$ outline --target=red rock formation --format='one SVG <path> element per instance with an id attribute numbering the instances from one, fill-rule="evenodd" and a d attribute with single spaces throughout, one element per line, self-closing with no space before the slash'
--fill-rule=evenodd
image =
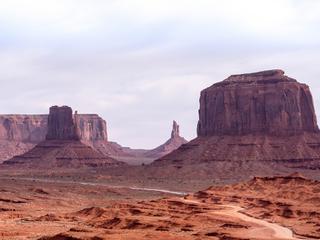
<path id="1" fill-rule="evenodd" d="M 65 106 L 61 107 L 55 106 L 50 108 L 50 112 L 48 118 L 48 131 L 46 136 L 46 140 L 38 144 L 31 150 L 19 156 L 14 157 L 4 162 L 5 165 L 18 166 L 20 165 L 39 168 L 66 167 L 84 167 L 111 166 L 123 165 L 124 163 L 117 161 L 98 152 L 80 141 L 80 132 L 78 128 L 78 123 L 79 121 L 76 113 L 73 119 L 72 108 Z"/>
<path id="2" fill-rule="evenodd" d="M 179 126 L 176 121 L 173 121 L 173 124 L 171 134 L 171 138 L 163 144 L 156 148 L 144 153 L 144 157 L 147 157 L 156 159 L 165 155 L 175 150 L 181 146 L 182 145 L 188 142 L 187 140 L 180 136 Z"/>
<path id="3" fill-rule="evenodd" d="M 47 129 L 47 123 L 48 115 L 0 115 L 0 140 L 4 140 L 22 142 L 37 143 L 44 140 Z"/>
<path id="4" fill-rule="evenodd" d="M 108 141 L 106 121 L 100 117 L 96 114 L 78 114 L 77 117 L 78 120 L 77 125 L 80 130 L 79 132 L 80 136 L 80 139 L 85 142 L 91 142 L 104 140 L 102 141 Z"/>
<path id="5" fill-rule="evenodd" d="M 179 126 L 175 120 L 174 119 L 173 124 L 171 135 L 171 138 L 180 137 L 180 135 Z"/>
<path id="6" fill-rule="evenodd" d="M 201 92 L 198 129 L 198 137 L 169 154 L 154 162 L 152 166 L 161 166 L 165 168 L 169 165 L 173 165 L 179 168 L 179 173 L 184 175 L 195 174 L 193 169 L 185 166 L 192 164 L 203 165 L 206 170 L 195 172 L 204 177 L 210 175 L 219 178 L 239 179 L 254 174 L 273 174 L 280 171 L 284 173 L 290 172 L 294 168 L 309 170 L 320 169 L 320 135 L 316 120 L 312 98 L 308 86 L 284 75 L 284 71 L 278 70 L 267 71 L 249 74 L 234 75 L 221 82 L 215 84 Z"/>
<path id="7" fill-rule="evenodd" d="M 47 115 L 0 115 L 0 163 L 5 160 L 12 158 L 14 155 L 18 155 L 23 153 L 29 150 L 42 140 L 44 140 L 47 129 Z"/>
<path id="8" fill-rule="evenodd" d="M 198 129 L 198 136 L 233 135 L 258 134 L 263 134 L 287 136 L 300 134 L 304 132 L 318 132 L 312 98 L 308 85 L 298 83 L 297 81 L 284 75 L 283 70 L 271 70 L 251 74 L 233 75 L 221 82 L 215 84 L 201 92 Z"/>
<path id="9" fill-rule="evenodd" d="M 96 151 L 91 147 L 86 145 L 79 141 L 73 140 L 47 140 L 38 144 L 33 148 L 27 152 L 21 155 L 17 156 L 3 162 L 4 166 L 11 166 L 15 168 L 19 167 L 26 168 L 30 167 L 34 169 L 65 168 L 72 168 L 95 167 L 107 167 L 111 166 L 113 167 L 125 165 L 125 163 L 116 160 L 110 157 L 104 155 Z"/>
<path id="10" fill-rule="evenodd" d="M 13 114 L 11 115 L 0 115 L 0 140 L 34 143 L 38 143 L 45 140 L 47 132 L 48 116 L 47 114 L 35 115 L 25 115 Z M 108 140 L 107 132 L 106 121 L 100 117 L 96 114 L 77 114 L 79 134 L 81 140 L 86 142 L 102 140 Z"/>
<path id="11" fill-rule="evenodd" d="M 46 137 L 46 140 L 80 140 L 80 137 L 78 132 L 77 127 L 73 118 L 73 113 L 71 108 L 67 106 L 57 107 L 59 106 L 52 106 L 54 107 L 50 107 L 48 119 L 48 129 Z"/>
<path id="12" fill-rule="evenodd" d="M 145 163 L 151 162 L 151 161 L 167 154 L 171 151 L 177 148 L 182 144 L 186 143 L 186 140 L 179 135 L 179 126 L 174 121 L 171 137 L 166 143 L 152 150 L 138 149 L 132 149 L 128 147 L 124 147 L 117 143 L 108 141 L 107 128 L 106 121 L 96 114 L 80 114 L 76 113 L 73 117 L 75 120 L 77 127 L 77 134 L 82 142 L 98 151 L 104 155 L 112 156 L 117 159 L 125 159 L 129 164 L 133 159 L 145 159 Z M 0 115 L 0 163 L 13 157 L 13 156 L 20 155 L 31 149 L 37 144 L 45 140 L 46 138 L 48 126 L 48 115 L 45 114 L 41 115 Z M 52 135 L 58 126 L 49 131 L 53 131 Z M 53 137 L 49 135 L 49 139 Z M 73 128 L 71 125 L 71 132 Z"/>
<path id="13" fill-rule="evenodd" d="M 155 148 L 150 150 L 142 149 L 133 149 L 128 147 L 124 147 L 117 143 L 109 141 L 107 145 L 105 141 L 95 141 L 93 147 L 102 153 L 107 154 L 117 159 L 125 162 L 131 165 L 135 165 L 148 164 L 180 147 L 183 144 L 187 143 L 187 140 L 180 136 L 179 129 L 179 125 L 174 120 L 171 133 L 171 137 L 163 144 Z"/>
<path id="14" fill-rule="evenodd" d="M 19 155 L 29 150 L 39 143 L 46 139 L 48 124 L 48 115 L 44 114 L 40 115 L 17 115 L 0 115 L 0 163 L 5 160 L 9 159 L 16 155 Z M 95 148 L 105 154 L 114 153 L 114 147 L 109 145 L 107 134 L 106 121 L 104 120 L 96 114 L 77 114 L 77 121 L 78 133 L 82 142 Z"/>

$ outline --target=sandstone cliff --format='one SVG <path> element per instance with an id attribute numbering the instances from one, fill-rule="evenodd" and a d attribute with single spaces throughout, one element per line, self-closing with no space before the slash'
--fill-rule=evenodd
<path id="1" fill-rule="evenodd" d="M 35 143 L 45 140 L 47 132 L 48 120 L 48 114 L 36 115 L 27 115 L 13 114 L 11 115 L 0 115 L 0 140 L 17 141 Z M 96 114 L 77 114 L 78 122 L 79 133 L 81 140 L 86 141 L 104 140 L 108 140 L 107 133 L 106 121 L 100 117 Z"/>
<path id="2" fill-rule="evenodd" d="M 54 107 L 50 107 L 48 119 L 48 128 L 46 136 L 46 140 L 80 140 L 80 135 L 77 126 L 76 121 L 74 121 L 73 113 L 71 108 L 67 106 L 57 107 L 59 106 L 52 106 Z"/>
<path id="3" fill-rule="evenodd" d="M 11 115 L 0 115 L 0 163 L 16 155 L 19 155 L 29 150 L 37 144 L 46 139 L 48 127 L 48 114 L 38 115 Z M 104 120 L 96 114 L 77 114 L 77 122 L 78 134 L 81 140 L 88 145 L 93 146 L 102 146 L 99 148 L 108 149 L 105 153 L 112 152 L 113 148 L 103 145 L 107 145 L 107 139 L 108 141 L 107 132 L 106 121 Z M 54 137 L 54 132 L 57 125 L 50 130 L 49 139 Z"/>
<path id="4" fill-rule="evenodd" d="M 316 120 L 311 92 L 308 86 L 284 75 L 283 70 L 272 70 L 249 74 L 233 75 L 221 82 L 215 84 L 201 92 L 198 129 L 198 137 L 169 154 L 151 164 L 165 168 L 159 174 L 167 172 L 169 168 L 177 168 L 182 175 L 212 176 L 232 179 L 260 174 L 274 174 L 280 171 L 287 173 L 294 169 L 299 169 L 319 171 L 320 167 L 320 135 Z M 197 164 L 197 172 L 187 166 Z"/>
<path id="5" fill-rule="evenodd" d="M 318 128 L 311 94 L 308 86 L 284 75 L 283 70 L 272 70 L 250 74 L 233 75 L 221 82 L 217 83 L 201 92 L 198 129 L 198 136 L 233 135 L 258 134 L 263 134 L 287 136 L 300 134 L 304 132 L 319 132 Z"/>
<path id="6" fill-rule="evenodd" d="M 44 139 L 47 131 L 47 115 L 0 115 L 0 163 L 5 160 L 9 159 L 16 155 L 19 155 L 29 150 Z"/>
<path id="7" fill-rule="evenodd" d="M 0 163 L 17 155 L 21 155 L 31 149 L 37 144 L 43 141 L 47 138 L 50 139 L 61 138 L 61 136 L 57 136 L 60 126 L 66 122 L 70 125 L 67 129 L 62 129 L 61 133 L 64 135 L 67 134 L 69 139 L 79 138 L 82 142 L 103 154 L 118 159 L 125 161 L 130 164 L 134 164 L 149 163 L 154 160 L 165 155 L 187 142 L 184 138 L 180 137 L 179 128 L 178 124 L 174 121 L 171 137 L 167 142 L 154 149 L 149 150 L 143 149 L 132 149 L 128 147 L 124 147 L 115 142 L 108 141 L 107 126 L 106 121 L 96 114 L 81 114 L 75 113 L 73 117 L 77 129 L 76 133 L 77 137 L 74 136 L 74 127 L 71 119 L 60 119 L 55 106 L 51 109 L 54 119 L 48 119 L 48 115 L 0 115 Z M 48 121 L 58 119 L 57 125 L 52 127 L 47 136 L 48 126 Z M 64 111 L 71 111 L 64 109 Z"/>
<path id="8" fill-rule="evenodd" d="M 50 108 L 48 119 L 46 139 L 24 154 L 14 157 L 4 162 L 4 164 L 8 166 L 19 167 L 46 168 L 67 167 L 99 167 L 123 165 L 125 164 L 102 154 L 80 141 L 81 132 L 78 126 L 79 120 L 77 114 L 73 115 L 72 108 L 65 106 L 62 107 L 54 106 Z"/>
<path id="9" fill-rule="evenodd" d="M 82 141 L 90 142 L 97 141 L 108 141 L 107 129 L 107 125 L 105 120 L 100 117 L 96 114 L 78 114 L 77 121 L 77 125 L 80 130 L 79 134 Z"/>
<path id="10" fill-rule="evenodd" d="M 44 140 L 47 131 L 47 127 L 48 115 L 0 115 L 0 140 L 17 141 L 33 143 L 37 143 Z"/>

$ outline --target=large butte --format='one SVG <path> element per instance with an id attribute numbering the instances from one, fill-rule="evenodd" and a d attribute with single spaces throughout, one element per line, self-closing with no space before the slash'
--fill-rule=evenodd
<path id="1" fill-rule="evenodd" d="M 300 83 L 296 80 L 285 75 L 283 70 L 270 70 L 254 73 L 234 75 L 205 89 L 201 92 L 200 101 L 199 118 L 197 130 L 198 137 L 167 155 L 154 162 L 152 166 L 165 168 L 161 173 L 171 172 L 175 169 L 179 170 L 173 175 L 179 177 L 192 176 L 196 178 L 211 178 L 237 180 L 256 175 L 272 175 L 278 173 L 286 174 L 295 171 L 316 171 L 320 169 L 320 135 L 318 127 L 311 93 L 309 87 L 305 84 Z"/>

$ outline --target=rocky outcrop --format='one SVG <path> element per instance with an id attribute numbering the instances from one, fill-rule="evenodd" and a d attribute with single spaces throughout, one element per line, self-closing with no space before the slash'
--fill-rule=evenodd
<path id="1" fill-rule="evenodd" d="M 47 130 L 47 115 L 0 115 L 0 163 L 5 160 L 9 159 L 16 155 L 19 155 L 31 149 L 38 143 L 44 140 Z"/>
<path id="2" fill-rule="evenodd" d="M 48 115 L 0 115 L 0 140 L 15 141 L 20 142 L 37 143 L 44 140 L 47 131 L 47 127 Z"/>
<path id="3" fill-rule="evenodd" d="M 0 163 L 5 160 L 9 159 L 16 155 L 19 155 L 29 150 L 39 143 L 45 140 L 46 138 L 48 127 L 48 114 L 34 115 L 25 115 L 0 115 Z M 78 134 L 82 142 L 95 148 L 106 154 L 115 152 L 112 146 L 109 146 L 107 132 L 106 121 L 96 114 L 77 114 L 77 122 Z M 49 133 L 49 138 L 53 138 L 53 133 Z M 54 128 L 49 131 L 55 131 Z"/>
<path id="4" fill-rule="evenodd" d="M 162 166 L 164 170 L 159 175 L 168 172 L 168 165 L 176 167 L 183 176 L 190 174 L 205 177 L 209 175 L 221 179 L 245 179 L 253 175 L 261 174 L 290 173 L 294 169 L 316 171 L 320 171 L 320 135 L 316 120 L 311 92 L 308 86 L 284 75 L 283 70 L 272 70 L 249 74 L 233 75 L 221 82 L 215 84 L 201 92 L 198 129 L 198 137 L 169 154 L 154 162 L 152 166 Z M 197 164 L 199 171 L 195 172 L 186 165 Z"/>
<path id="5" fill-rule="evenodd" d="M 171 138 L 181 137 L 180 136 L 179 126 L 175 120 L 174 119 L 173 124 L 171 135 Z"/>
<path id="6" fill-rule="evenodd" d="M 34 143 L 35 144 L 45 140 L 47 134 L 48 120 L 48 114 L 34 115 L 29 114 L 27 115 L 13 114 L 11 115 L 0 115 L 0 140 Z M 77 114 L 77 124 L 79 132 L 80 138 L 81 140 L 86 142 L 102 140 L 108 140 L 107 132 L 106 121 L 100 117 L 96 114 Z"/>
<path id="7" fill-rule="evenodd" d="M 180 136 L 179 126 L 176 121 L 173 121 L 172 129 L 170 138 L 166 142 L 155 148 L 150 150 L 144 149 L 133 149 L 128 147 L 124 147 L 117 143 L 109 141 L 107 145 L 104 141 L 95 141 L 93 147 L 103 153 L 111 156 L 118 160 L 123 161 L 131 165 L 135 165 L 148 164 L 161 157 L 173 151 L 178 148 L 182 145 L 188 142 L 187 140 Z"/>
<path id="8" fill-rule="evenodd" d="M 79 114 L 76 112 L 73 116 L 73 118 L 77 127 L 77 138 L 79 137 L 81 141 L 104 155 L 112 156 L 112 157 L 126 161 L 131 164 L 134 162 L 141 163 L 139 159 L 143 159 L 142 163 L 148 163 L 167 154 L 171 151 L 177 148 L 182 144 L 186 143 L 186 140 L 179 135 L 179 126 L 175 121 L 173 124 L 173 128 L 171 134 L 171 138 L 164 144 L 152 150 L 140 149 L 132 149 L 128 147 L 124 147 L 117 143 L 108 141 L 107 126 L 106 121 L 96 114 Z M 16 115 L 0 115 L 0 163 L 13 157 L 13 156 L 20 155 L 31 149 L 37 144 L 45 140 L 46 138 L 48 127 L 48 114 L 36 115 Z M 49 139 L 56 138 L 61 138 L 61 136 L 55 136 L 59 125 L 53 126 L 48 137 Z M 54 106 L 52 110 L 55 116 L 49 118 L 57 118 L 57 111 Z M 70 130 L 62 130 L 69 133 L 68 137 L 74 126 L 69 126 Z M 61 119 L 60 121 L 66 121 Z"/>
<path id="9" fill-rule="evenodd" d="M 80 138 L 81 140 L 86 142 L 103 141 L 108 141 L 107 129 L 107 125 L 105 120 L 100 117 L 96 114 L 77 114 L 77 126 L 80 131 L 79 132 Z"/>
<path id="10" fill-rule="evenodd" d="M 57 107 L 59 106 L 52 106 L 54 107 L 50 107 L 48 119 L 48 128 L 46 138 L 46 140 L 80 140 L 80 135 L 78 132 L 77 126 L 76 122 L 78 122 L 73 118 L 73 113 L 71 108 L 67 106 Z M 78 117 L 75 114 L 75 119 Z"/>
<path id="11" fill-rule="evenodd" d="M 50 108 L 47 129 L 46 140 L 39 143 L 29 151 L 21 155 L 12 158 L 4 162 L 5 165 L 14 166 L 14 167 L 19 166 L 36 168 L 77 167 L 98 167 L 123 165 L 124 163 L 120 162 L 97 151 L 80 141 L 81 132 L 78 127 L 79 120 L 77 114 L 73 115 L 72 108 L 65 106 L 62 107 L 54 106 Z"/>
<path id="12" fill-rule="evenodd" d="M 171 135 L 170 139 L 165 142 L 165 143 L 156 148 L 146 152 L 145 154 L 144 152 L 144 157 L 147 157 L 156 159 L 166 155 L 167 154 L 175 150 L 181 146 L 182 145 L 188 142 L 187 140 L 180 136 L 179 126 L 176 121 L 173 121 Z"/>
<path id="13" fill-rule="evenodd" d="M 300 134 L 304 132 L 319 132 L 318 128 L 311 94 L 308 86 L 300 83 L 293 79 L 284 75 L 283 70 L 272 70 L 249 74 L 233 75 L 221 82 L 215 84 L 201 92 L 198 129 L 198 136 L 232 135 L 261 134 L 288 136 Z"/>

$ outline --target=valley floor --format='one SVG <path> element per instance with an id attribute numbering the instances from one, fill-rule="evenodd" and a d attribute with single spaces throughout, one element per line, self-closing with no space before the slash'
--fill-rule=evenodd
<path id="1" fill-rule="evenodd" d="M 0 239 L 7 240 L 37 239 L 46 240 L 62 240 L 141 239 L 231 239 L 320 239 L 320 210 L 318 204 L 320 197 L 320 185 L 317 181 L 305 179 L 299 176 L 272 178 L 256 178 L 248 182 L 231 185 L 211 187 L 206 190 L 186 195 L 185 191 L 177 191 L 170 188 L 144 188 L 133 186 L 109 186 L 105 184 L 82 181 L 71 181 L 51 179 L 22 178 L 13 174 L 9 177 L 2 177 L 0 184 Z"/>

